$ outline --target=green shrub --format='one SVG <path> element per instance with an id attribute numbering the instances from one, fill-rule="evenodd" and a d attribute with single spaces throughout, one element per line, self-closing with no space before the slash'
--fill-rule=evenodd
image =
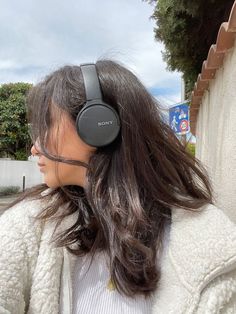
<path id="1" fill-rule="evenodd" d="M 25 151 L 19 150 L 15 152 L 15 156 L 16 160 L 26 161 L 28 157 Z"/>
<path id="2" fill-rule="evenodd" d="M 20 187 L 18 186 L 2 186 L 4 187 L 0 187 L 0 196 L 6 196 L 15 194 L 19 192 L 20 191 Z"/>

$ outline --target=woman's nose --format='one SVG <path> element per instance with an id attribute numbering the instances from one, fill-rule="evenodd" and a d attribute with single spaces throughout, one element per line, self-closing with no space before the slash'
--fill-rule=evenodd
<path id="1" fill-rule="evenodd" d="M 33 156 L 37 156 L 41 153 L 37 150 L 35 143 L 31 148 L 31 153 Z"/>

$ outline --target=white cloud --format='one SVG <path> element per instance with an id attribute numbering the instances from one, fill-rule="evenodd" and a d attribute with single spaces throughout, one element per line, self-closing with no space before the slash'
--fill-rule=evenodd
<path id="1" fill-rule="evenodd" d="M 0 36 L 1 42 L 0 61 L 0 83 L 12 81 L 36 81 L 52 70 L 67 63 L 81 63 L 89 61 L 93 61 L 102 56 L 119 60 L 132 69 L 148 88 L 157 86 L 170 88 L 170 94 L 167 98 L 172 99 L 180 87 L 176 87 L 180 78 L 180 74 L 166 71 L 166 65 L 162 60 L 161 50 L 165 49 L 162 45 L 154 40 L 154 22 L 150 20 L 153 10 L 152 6 L 140 0 L 103 0 L 99 1 L 93 0 L 88 1 L 84 0 L 43 0 L 39 1 L 25 0 L 15 0 L 7 1 L 0 0 L 1 5 L 0 18 Z"/>
<path id="2" fill-rule="evenodd" d="M 173 106 L 181 101 L 181 93 L 176 93 L 178 94 L 173 94 L 167 95 L 169 94 L 165 95 L 167 94 L 164 95 L 156 96 L 156 99 L 160 101 L 162 104 L 168 108 L 172 106 Z"/>

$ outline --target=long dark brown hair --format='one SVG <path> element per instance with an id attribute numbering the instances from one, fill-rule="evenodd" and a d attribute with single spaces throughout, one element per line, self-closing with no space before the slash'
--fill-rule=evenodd
<path id="1" fill-rule="evenodd" d="M 66 160 L 61 156 L 56 156 L 47 151 L 46 145 L 53 120 L 52 112 L 55 105 L 59 111 L 68 113 L 74 122 L 85 101 L 85 93 L 81 71 L 79 66 L 66 66 L 49 75 L 43 81 L 32 88 L 27 99 L 28 110 L 33 129 L 34 136 L 38 139 L 42 153 L 52 160 L 87 167 L 87 184 L 85 189 L 79 186 L 63 186 L 51 189 L 46 196 L 40 194 L 48 187 L 44 184 L 31 188 L 21 196 L 20 200 L 26 198 L 47 199 L 50 204 L 43 208 L 38 218 L 48 220 L 55 217 L 62 205 L 66 205 L 63 213 L 56 218 L 61 221 L 67 216 L 77 213 L 73 226 L 59 235 L 56 240 L 57 245 L 67 247 L 73 254 L 82 255 L 100 250 L 106 251 L 109 257 L 111 278 L 118 291 L 129 296 L 134 296 L 140 294 L 147 296 L 157 288 L 160 277 L 159 261 L 162 248 L 164 233 L 167 225 L 171 223 L 171 210 L 173 206 L 190 210 L 200 210 L 202 206 L 208 203 L 213 203 L 212 190 L 206 171 L 199 161 L 188 153 L 168 125 L 164 122 L 159 105 L 133 73 L 114 61 L 106 60 L 100 60 L 96 64 L 104 101 L 116 109 L 120 117 L 121 123 L 121 131 L 117 139 L 111 144 L 105 147 L 98 148 L 89 161 L 88 165 L 76 160 Z"/>

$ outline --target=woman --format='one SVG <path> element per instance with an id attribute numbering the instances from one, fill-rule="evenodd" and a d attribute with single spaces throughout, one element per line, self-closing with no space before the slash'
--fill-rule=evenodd
<path id="1" fill-rule="evenodd" d="M 32 313 L 36 314 L 83 313 L 232 313 L 236 313 L 236 228 L 220 210 L 214 206 L 211 187 L 206 173 L 198 160 L 188 154 L 171 130 L 163 121 L 157 103 L 133 74 L 122 66 L 112 61 L 104 60 L 92 65 L 66 66 L 49 75 L 31 90 L 27 100 L 29 116 L 32 128 L 33 143 L 32 154 L 39 157 L 38 165 L 46 183 L 30 189 L 0 217 L 0 313 Z"/>

